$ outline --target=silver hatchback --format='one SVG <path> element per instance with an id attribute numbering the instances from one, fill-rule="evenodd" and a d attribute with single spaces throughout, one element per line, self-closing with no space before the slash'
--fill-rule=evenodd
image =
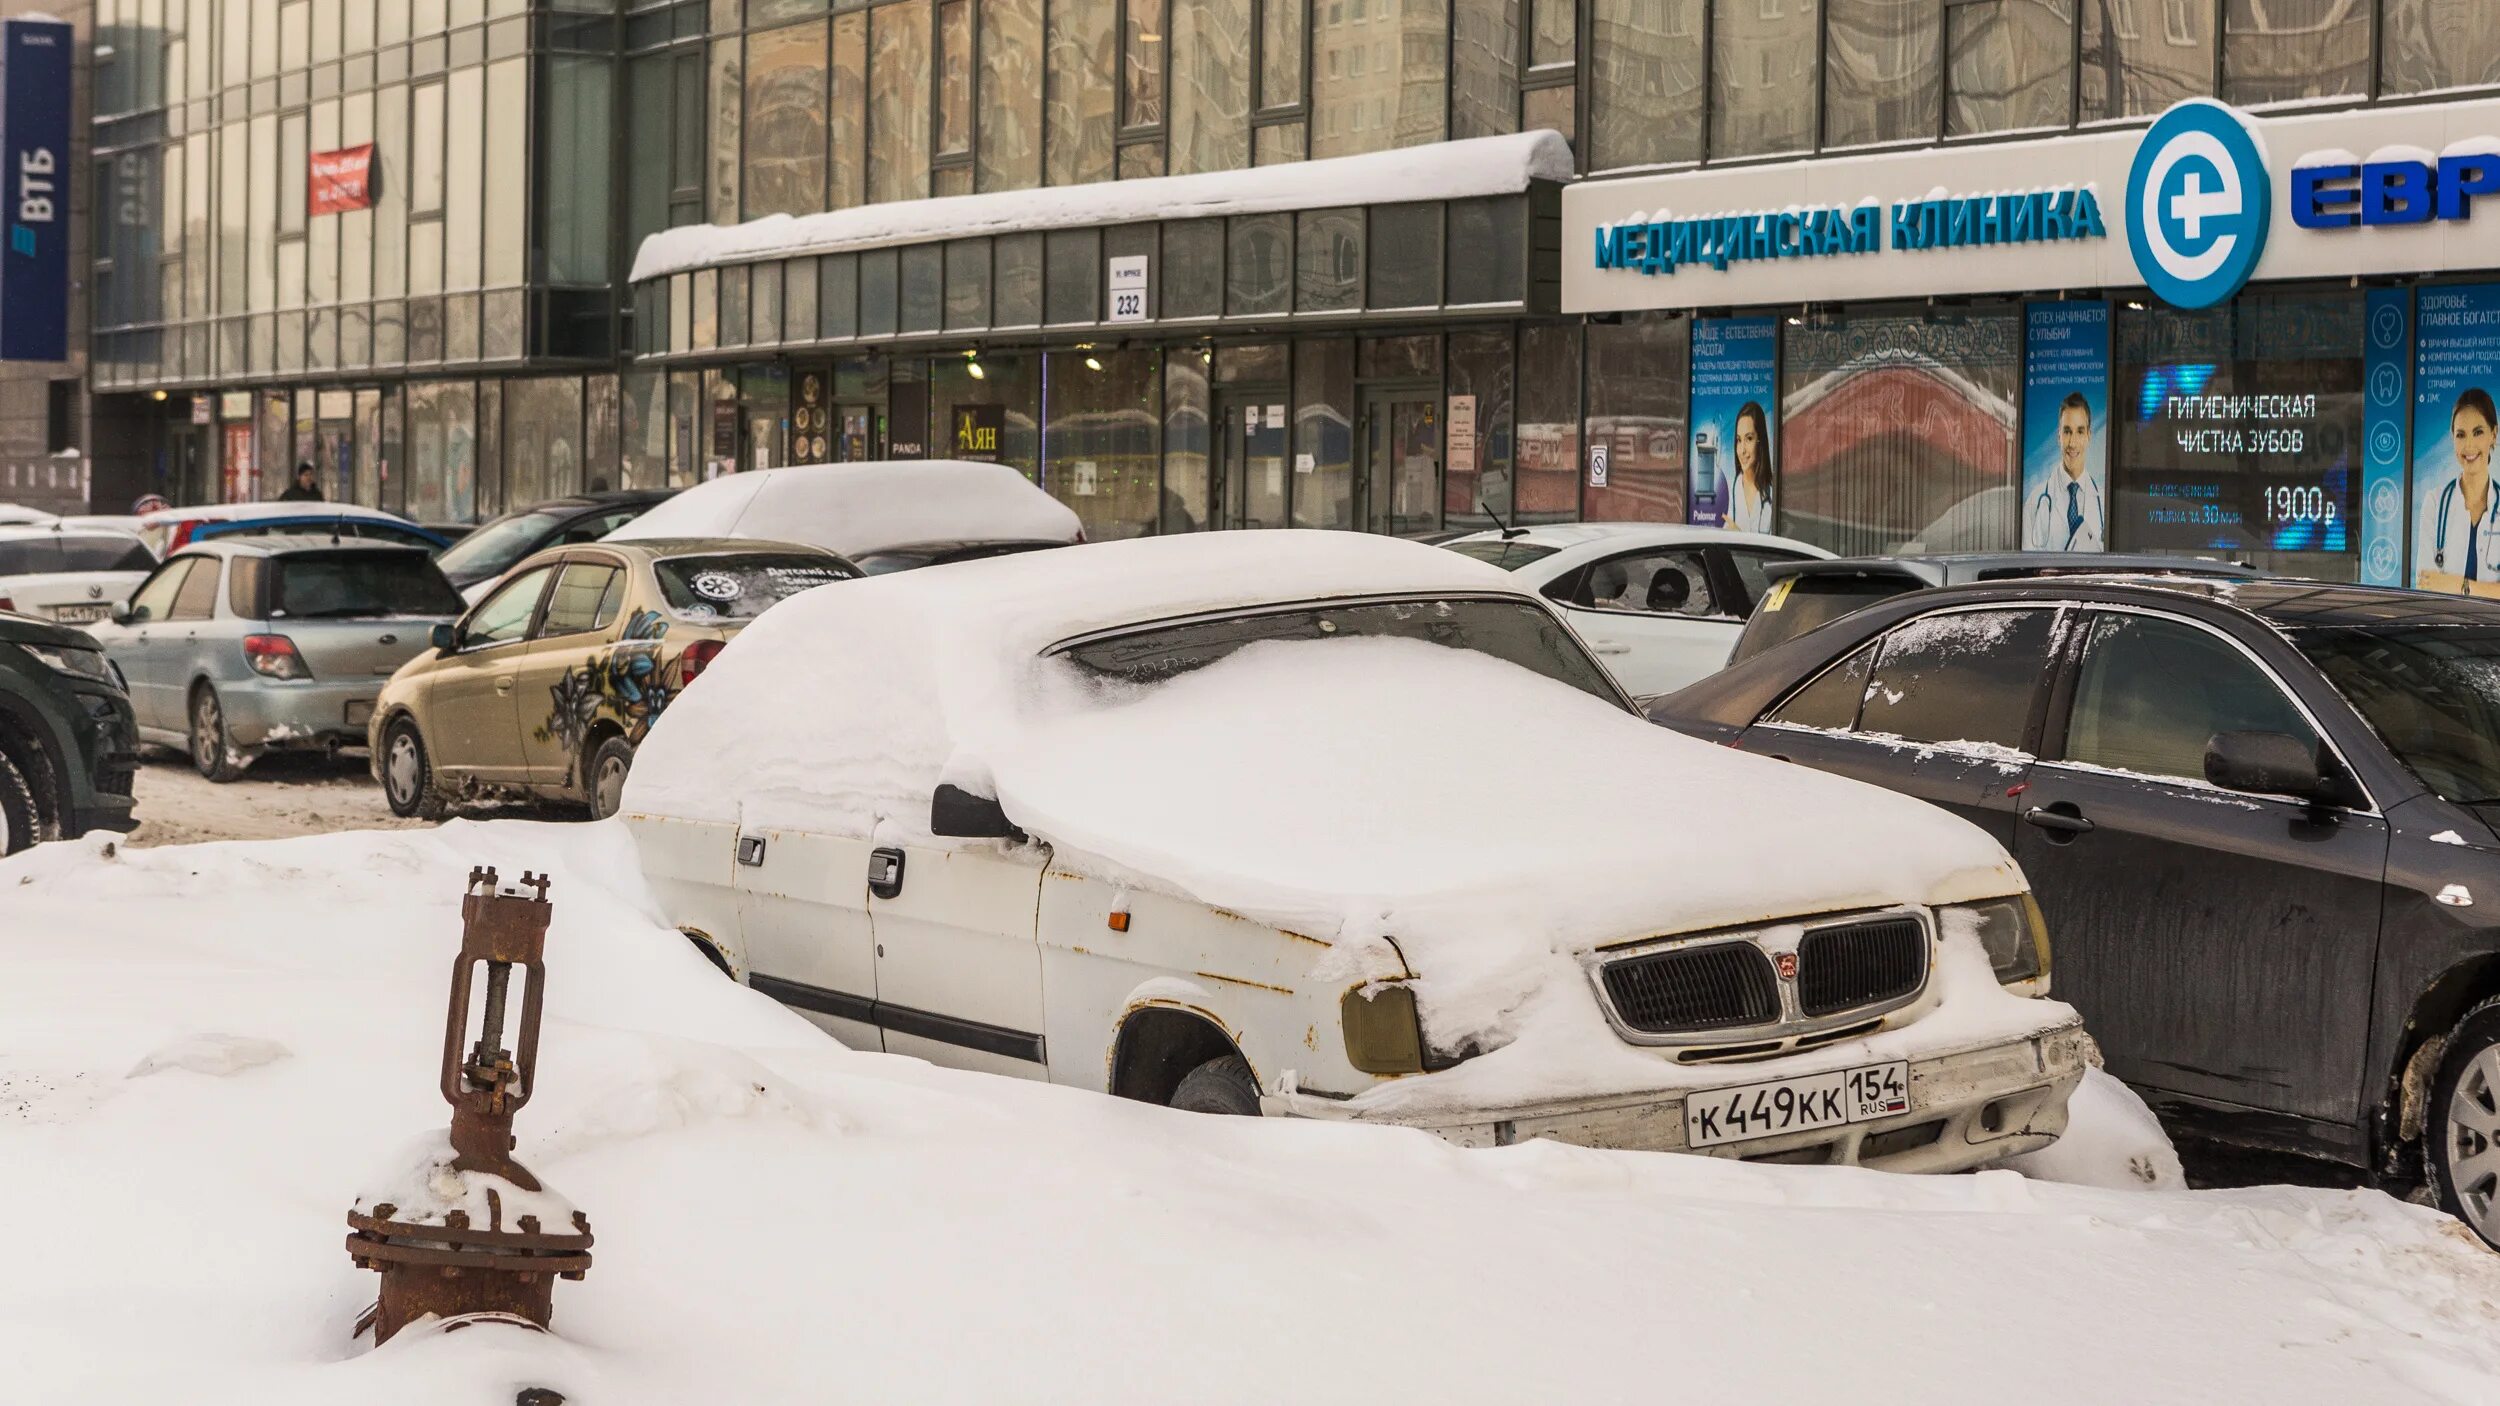
<path id="1" fill-rule="evenodd" d="M 126 679 L 141 740 L 188 750 L 203 777 L 229 781 L 267 750 L 363 745 L 376 695 L 400 665 L 428 648 L 432 627 L 457 617 L 463 602 L 424 549 L 391 542 L 295 537 L 218 538 L 188 547 L 165 560 L 112 619 L 90 628 Z"/>

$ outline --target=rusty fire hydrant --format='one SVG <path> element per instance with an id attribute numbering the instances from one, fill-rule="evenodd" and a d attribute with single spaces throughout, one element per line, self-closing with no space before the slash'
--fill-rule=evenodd
<path id="1" fill-rule="evenodd" d="M 448 1138 L 430 1134 L 387 1179 L 380 1193 L 360 1198 L 348 1216 L 347 1248 L 357 1266 L 381 1271 L 380 1296 L 356 1331 L 372 1325 L 377 1346 L 413 1322 L 431 1315 L 452 1326 L 481 1319 L 548 1326 L 555 1278 L 580 1279 L 591 1263 L 589 1221 L 513 1159 L 513 1115 L 535 1092 L 544 975 L 543 952 L 550 916 L 546 877 L 525 873 L 519 887 L 499 889 L 494 868 L 472 869 L 462 907 L 465 932 L 451 987 L 440 1089 L 454 1109 Z M 516 1055 L 503 1046 L 510 986 L 516 968 L 524 979 Z M 471 1008 L 483 966 L 483 1009 L 473 1023 Z M 463 1041 L 473 1028 L 476 1040 L 464 1054 Z"/>

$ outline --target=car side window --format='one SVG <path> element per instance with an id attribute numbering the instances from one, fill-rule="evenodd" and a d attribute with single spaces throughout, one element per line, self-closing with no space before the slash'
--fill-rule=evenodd
<path id="1" fill-rule="evenodd" d="M 1729 614 L 1740 617 L 1749 616 L 1768 590 L 1770 584 L 1766 572 L 1768 565 L 1802 559 L 1799 554 L 1755 548 L 1730 547 L 1722 549 L 1744 591 L 1744 599 L 1725 602 Z"/>
<path id="2" fill-rule="evenodd" d="M 2203 781 L 2207 744 L 2217 732 L 2252 731 L 2284 733 L 2315 747 L 2318 734 L 2277 683 L 2232 643 L 2198 626 L 2160 617 L 2108 612 L 2095 615 L 2085 646 L 2062 751 L 2065 760 L 2147 776 Z"/>
<path id="3" fill-rule="evenodd" d="M 1832 666 L 1771 711 L 1761 721 L 1827 731 L 1848 731 L 1854 729 L 1866 691 L 1866 682 L 1878 645 L 1868 644 Z"/>
<path id="4" fill-rule="evenodd" d="M 1714 602 L 1704 551 L 1699 548 L 1676 548 L 1630 554 L 1594 563 L 1582 579 L 1571 603 L 1581 608 L 1625 613 L 1710 618 L 1724 615 Z"/>
<path id="5" fill-rule="evenodd" d="M 130 617 L 133 623 L 164 620 L 169 618 L 176 597 L 199 559 L 195 557 L 181 557 L 167 563 L 134 594 L 131 604 Z"/>
<path id="6" fill-rule="evenodd" d="M 1884 637 L 1867 679 L 1857 730 L 1925 744 L 1976 744 L 1981 747 L 2020 749 L 2038 688 L 2047 675 L 2055 610 L 2024 608 L 1949 611 L 1923 616 L 1898 626 Z"/>
<path id="7" fill-rule="evenodd" d="M 526 634 L 542 591 L 555 568 L 552 564 L 536 568 L 505 583 L 484 601 L 463 625 L 459 645 L 463 650 L 492 646 L 518 640 Z"/>
<path id="8" fill-rule="evenodd" d="M 594 632 L 612 619 L 622 573 L 616 566 L 595 562 L 574 562 L 564 566 L 548 599 L 542 623 L 536 633 L 538 639 Z"/>
<path id="9" fill-rule="evenodd" d="M 214 617 L 219 578 L 219 564 L 214 558 L 202 558 L 197 561 L 191 574 L 186 578 L 174 600 L 169 619 L 179 621 L 207 620 Z"/>
<path id="10" fill-rule="evenodd" d="M 228 607 L 231 615 L 244 619 L 260 619 L 260 586 L 264 565 L 263 559 L 256 557 L 239 557 L 232 559 L 228 571 Z"/>

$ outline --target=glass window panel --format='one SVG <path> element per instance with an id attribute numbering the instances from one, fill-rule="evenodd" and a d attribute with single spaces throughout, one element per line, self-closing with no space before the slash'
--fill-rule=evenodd
<path id="1" fill-rule="evenodd" d="M 986 239 L 953 241 L 944 247 L 944 319 L 947 330 L 984 328 L 990 324 L 990 245 Z"/>
<path id="2" fill-rule="evenodd" d="M 1507 330 L 1459 332 L 1449 336 L 1447 392 L 1451 398 L 1470 397 L 1476 430 L 1472 453 L 1452 445 L 1446 454 L 1444 518 L 1450 529 L 1488 527 L 1511 518 L 1513 345 Z"/>
<path id="3" fill-rule="evenodd" d="M 1285 380 L 1288 361 L 1287 346 L 1281 342 L 1226 345 L 1215 349 L 1215 383 L 1223 385 L 1259 385 L 1280 384 Z"/>
<path id="4" fill-rule="evenodd" d="M 1123 47 L 1123 127 L 1159 126 L 1164 120 L 1164 104 L 1166 19 L 1162 8 L 1167 0 L 1124 0 L 1125 31 Z"/>
<path id="5" fill-rule="evenodd" d="M 1689 325 L 1684 318 L 1659 314 L 1628 314 L 1619 325 L 1591 324 L 1587 330 L 1587 433 L 1589 445 L 1609 445 L 1610 467 L 1607 486 L 1586 488 L 1583 510 L 1591 521 L 1685 522 L 1687 502 L 1686 457 L 1690 344 Z"/>
<path id="6" fill-rule="evenodd" d="M 253 174 L 248 190 L 250 246 L 253 256 L 249 260 L 250 310 L 267 310 L 275 305 L 277 296 L 275 260 L 267 251 L 273 250 L 278 227 L 278 209 L 283 178 L 268 167 L 278 158 L 278 120 L 266 114 L 249 120 Z"/>
<path id="7" fill-rule="evenodd" d="M 666 411 L 666 377 L 659 371 L 628 371 L 621 376 L 622 460 L 617 487 L 630 490 L 661 487 L 667 483 L 668 421 Z"/>
<path id="8" fill-rule="evenodd" d="M 983 191 L 1031 188 L 1041 183 L 1043 92 L 1043 0 L 985 0 L 978 15 L 981 28 L 979 73 L 980 95 L 976 166 L 977 187 Z"/>
<path id="9" fill-rule="evenodd" d="M 1588 160 L 1592 170 L 1698 160 L 1701 155 L 1702 32 L 1705 0 L 1594 0 L 1592 53 L 1589 70 L 1591 112 Z"/>
<path id="10" fill-rule="evenodd" d="M 970 0 L 941 0 L 938 6 L 938 77 L 935 150 L 939 156 L 963 155 L 972 150 L 973 92 L 972 14 Z"/>
<path id="11" fill-rule="evenodd" d="M 890 249 L 864 251 L 857 256 L 858 302 L 858 336 L 890 336 L 896 330 L 899 289 L 899 261 L 897 251 Z"/>
<path id="12" fill-rule="evenodd" d="M 496 62 L 487 68 L 486 129 L 495 139 L 485 145 L 485 216 L 483 276 L 487 286 L 511 286 L 522 282 L 525 275 L 526 200 L 530 185 L 526 170 L 529 59 L 518 58 Z"/>
<path id="13" fill-rule="evenodd" d="M 751 330 L 749 304 L 751 269 L 745 265 L 734 265 L 718 270 L 719 321 L 716 345 L 725 347 L 745 345 Z"/>
<path id="14" fill-rule="evenodd" d="M 942 327 L 945 302 L 945 248 L 934 244 L 903 248 L 900 257 L 900 332 L 938 331 Z"/>
<path id="15" fill-rule="evenodd" d="M 1358 372 L 1363 379 L 1437 379 L 1441 371 L 1441 340 L 1437 333 L 1422 333 L 1395 337 L 1365 337 L 1360 345 Z"/>
<path id="16" fill-rule="evenodd" d="M 1946 117 L 1948 134 L 1956 136 L 2061 127 L 2071 120 L 2074 0 L 1983 0 L 1946 10 L 1947 76 Z"/>
<path id="17" fill-rule="evenodd" d="M 1455 0 L 1452 112 L 1452 139 L 1462 139 L 1518 131 L 1519 102 L 1518 63 L 1521 0 Z"/>
<path id="18" fill-rule="evenodd" d="M 837 254 L 823 257 L 818 264 L 817 324 L 819 338 L 826 340 L 842 340 L 857 336 L 859 303 L 858 262 L 853 254 Z"/>
<path id="19" fill-rule="evenodd" d="M 1076 184 L 1111 179 L 1114 166 L 1114 104 L 1113 67 L 1115 6 L 1103 3 L 1077 4 L 1062 3 L 1047 6 L 1048 40 L 1046 175 L 1052 185 Z"/>
<path id="20" fill-rule="evenodd" d="M 1118 178 L 1124 180 L 1138 179 L 1164 175 L 1164 143 L 1159 139 L 1150 138 L 1140 141 L 1132 141 L 1120 147 L 1118 155 Z"/>
<path id="21" fill-rule="evenodd" d="M 1254 161 L 1256 165 L 1267 166 L 1306 159 L 1306 124 L 1298 121 L 1257 127 L 1253 132 Z"/>
<path id="22" fill-rule="evenodd" d="M 1200 349 L 1176 348 L 1164 357 L 1163 487 L 1157 531 L 1164 533 L 1197 531 L 1209 524 L 1209 480 L 1210 401 L 1207 354 Z"/>
<path id="23" fill-rule="evenodd" d="M 709 77 L 706 56 L 699 46 L 680 51 L 673 56 L 675 90 L 668 109 L 672 136 L 669 144 L 670 200 L 688 199 L 697 207 L 692 218 L 700 220 L 700 206 L 706 186 L 709 152 L 706 143 L 706 119 Z"/>
<path id="24" fill-rule="evenodd" d="M 1225 226 L 1220 218 L 1167 223 L 1163 231 L 1163 265 L 1160 290 L 1162 319 L 1171 319 L 1219 316 L 1222 312 L 1225 266 Z"/>
<path id="25" fill-rule="evenodd" d="M 602 57 L 555 55 L 547 59 L 550 88 L 539 139 L 547 146 L 543 192 L 547 277 L 556 282 L 601 283 L 608 281 L 611 228 L 610 178 L 614 64 Z M 656 141 L 649 149 L 655 159 L 665 154 L 665 143 Z"/>
<path id="26" fill-rule="evenodd" d="M 2486 8 L 2466 0 L 2385 0 L 2381 60 L 2382 86 L 2388 94 L 2411 94 L 2456 88 L 2500 85 L 2500 24 L 2494 24 Z"/>
<path id="27" fill-rule="evenodd" d="M 2061 755 L 2067 760 L 2126 773 L 2205 783 L 2204 761 L 2211 738 L 2226 731 L 2288 734 L 2315 749 L 2320 739 L 2306 717 L 2267 674 L 2229 641 L 2184 622 L 2134 615 L 2096 614 L 2078 673 Z M 2009 700 L 2000 709 L 2030 698 L 2030 689 L 2017 687 L 2014 670 L 2046 653 L 2044 639 L 2038 650 L 2008 653 L 1996 683 Z M 1886 665 L 1890 664 L 1891 640 L 1886 640 Z"/>
<path id="28" fill-rule="evenodd" d="M 1574 0 L 1531 0 L 1532 29 L 1530 63 L 1535 67 L 1571 64 L 1575 59 L 1576 7 Z"/>
<path id="29" fill-rule="evenodd" d="M 1363 264 L 1363 215 L 1360 209 L 1306 211 L 1297 216 L 1295 308 L 1305 312 L 1341 311 L 1360 307 Z"/>
<path id="30" fill-rule="evenodd" d="M 871 11 L 870 107 L 868 161 L 868 198 L 872 202 L 922 198 L 929 194 L 930 125 L 930 0 L 903 0 Z"/>
<path id="31" fill-rule="evenodd" d="M 307 66 L 311 58 L 311 37 L 310 6 L 306 0 L 293 0 L 278 7 L 279 33 L 279 60 L 282 68 L 290 70 Z"/>
<path id="32" fill-rule="evenodd" d="M 2224 101 L 2241 105 L 2367 95 L 2370 74 L 2371 6 L 2358 0 L 2226 0 L 2224 47 Z"/>
<path id="33" fill-rule="evenodd" d="M 1099 281 L 1102 264 L 1098 232 L 1090 230 L 1050 231 L 1046 236 L 1045 321 L 1056 324 L 1091 323 L 1100 317 Z"/>
<path id="34" fill-rule="evenodd" d="M 1031 478 L 1038 478 L 1038 416 L 1040 357 L 1032 354 L 991 354 L 975 360 L 959 356 L 934 358 L 927 392 L 931 411 L 929 457 L 976 457 L 1010 465 Z M 956 448 L 957 409 L 992 405 L 1000 410 L 999 447 L 995 454 L 978 454 Z M 975 377 L 971 370 L 977 365 L 981 374 Z"/>
<path id="35" fill-rule="evenodd" d="M 1711 156 L 1719 158 L 1801 151 L 1812 146 L 1815 128 L 1815 58 L 1818 46 L 1819 0 L 1794 0 L 1776 7 L 1749 0 L 1714 0 L 1714 56 L 1711 80 Z"/>
<path id="36" fill-rule="evenodd" d="M 779 263 L 759 263 L 752 268 L 750 291 L 751 344 L 772 345 L 782 340 L 783 282 L 783 265 Z"/>
<path id="37" fill-rule="evenodd" d="M 1237 169 L 1249 165 L 1250 0 L 1174 0 L 1171 150 L 1171 174 Z"/>
<path id="38" fill-rule="evenodd" d="M 1436 202 L 1371 207 L 1370 213 L 1368 290 L 1365 302 L 1374 308 L 1403 308 L 1436 306 L 1441 299 L 1444 207 Z"/>
<path id="39" fill-rule="evenodd" d="M 1537 88 L 1523 92 L 1521 100 L 1523 130 L 1550 130 L 1561 134 L 1578 152 L 1576 101 L 1576 87 L 1569 85 Z"/>
<path id="40" fill-rule="evenodd" d="M 1524 298 L 1525 224 L 1525 197 L 1498 197 L 1449 203 L 1448 303 L 1458 305 L 1519 302 Z"/>
<path id="41" fill-rule="evenodd" d="M 746 218 L 775 214 L 805 214 L 824 209 L 827 131 L 827 24 L 820 21 L 750 35 L 745 74 L 746 85 L 744 206 Z"/>
<path id="42" fill-rule="evenodd" d="M 299 234 L 304 232 L 307 216 L 308 146 L 308 117 L 303 112 L 281 117 L 279 124 L 278 176 L 279 180 L 278 229 L 281 234 Z"/>
<path id="43" fill-rule="evenodd" d="M 2160 112 L 2183 98 L 2211 95 L 2215 78 L 2214 0 L 2133 0 L 2127 4 L 2087 3 L 2083 4 L 2080 64 L 2080 112 L 2083 121 L 2146 116 Z"/>
<path id="44" fill-rule="evenodd" d="M 1259 0 L 1262 50 L 1258 105 L 1263 110 L 1295 108 L 1302 103 L 1306 8 L 1311 0 Z"/>
<path id="45" fill-rule="evenodd" d="M 1294 452 L 1291 497 L 1293 527 L 1350 530 L 1356 525 L 1353 461 L 1355 345 L 1351 338 L 1302 339 L 1297 345 L 1294 363 Z"/>
<path id="46" fill-rule="evenodd" d="M 1310 157 L 1317 159 L 1434 142 L 1443 139 L 1447 125 L 1447 0 L 1328 0 L 1314 20 Z"/>
<path id="47" fill-rule="evenodd" d="M 740 219 L 742 187 L 743 41 L 734 37 L 711 43 L 709 87 L 710 109 L 707 170 L 707 207 L 712 223 L 733 225 Z"/>
<path id="48" fill-rule="evenodd" d="M 1824 145 L 1836 147 L 1937 138 L 1942 99 L 1938 71 L 1941 16 L 1933 0 L 1826 0 Z"/>
<path id="49" fill-rule="evenodd" d="M 1895 629 L 1883 640 L 1868 681 L 1857 728 L 1918 743 L 1979 743 L 2001 748 L 2021 748 L 2036 692 L 2049 669 L 2049 649 L 2054 610 L 2035 609 L 1944 613 L 1923 617 Z"/>
<path id="50" fill-rule="evenodd" d="M 992 318 L 997 327 L 1037 326 L 1042 320 L 1043 279 L 1043 236 L 1037 232 L 999 236 L 993 244 L 995 310 Z"/>
<path id="51" fill-rule="evenodd" d="M 1292 244 L 1292 215 L 1280 214 L 1229 217 L 1226 310 L 1229 315 L 1284 313 L 1289 310 L 1293 288 L 1290 253 Z"/>
<path id="52" fill-rule="evenodd" d="M 442 208 L 445 185 L 444 121 L 445 89 L 441 82 L 422 85 L 413 90 L 412 151 L 410 173 L 410 195 L 412 214 L 438 214 Z"/>
<path id="53" fill-rule="evenodd" d="M 1580 403 L 1581 346 L 1578 326 L 1541 323 L 1520 329 L 1514 523 L 1571 521 L 1578 517 L 1581 412 Z"/>
<path id="54" fill-rule="evenodd" d="M 812 259 L 801 259 L 788 262 L 784 274 L 785 316 L 783 322 L 783 336 L 792 342 L 814 341 L 819 335 L 818 300 L 820 287 L 818 262 Z"/>
<path id="55" fill-rule="evenodd" d="M 447 84 L 443 238 L 445 288 L 468 289 L 479 286 L 484 231 L 483 120 L 485 73 L 481 67 L 452 72 Z"/>
<path id="56" fill-rule="evenodd" d="M 868 15 L 862 10 L 835 17 L 833 22 L 829 125 L 830 169 L 829 208 L 846 208 L 864 203 L 866 196 L 866 103 Z"/>
<path id="57" fill-rule="evenodd" d="M 1046 378 L 1047 418 L 1043 440 L 1043 487 L 1077 513 L 1089 542 L 1156 533 L 1166 515 L 1161 487 L 1161 356 L 1153 348 L 1102 349 L 1050 353 Z"/>
<path id="58" fill-rule="evenodd" d="M 582 491 L 583 387 L 579 377 L 551 376 L 504 381 L 503 451 L 507 503 L 522 508 L 557 496 Z"/>
<path id="59" fill-rule="evenodd" d="M 616 487 L 620 456 L 621 412 L 619 401 L 619 377 L 612 375 L 595 375 L 587 378 L 585 385 L 585 436 L 583 454 L 583 486 L 590 492 L 604 492 Z"/>

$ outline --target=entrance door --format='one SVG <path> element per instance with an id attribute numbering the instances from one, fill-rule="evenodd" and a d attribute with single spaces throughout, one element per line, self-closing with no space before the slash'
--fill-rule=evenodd
<path id="1" fill-rule="evenodd" d="M 883 459 L 886 455 L 886 413 L 882 408 L 864 404 L 844 404 L 835 408 L 834 422 L 838 430 L 835 459 L 843 463 Z"/>
<path id="2" fill-rule="evenodd" d="M 1365 391 L 1362 482 L 1364 502 L 1362 525 L 1369 532 L 1399 535 L 1437 531 L 1442 524 L 1441 437 L 1435 390 L 1377 388 Z"/>
<path id="3" fill-rule="evenodd" d="M 323 420 L 318 423 L 316 445 L 316 481 L 326 499 L 355 502 L 356 460 L 354 427 L 350 421 Z"/>
<path id="4" fill-rule="evenodd" d="M 1219 421 L 1210 468 L 1211 527 L 1221 528 L 1287 527 L 1286 502 L 1287 462 L 1289 451 L 1287 396 L 1281 387 L 1269 389 L 1238 387 L 1219 391 L 1214 402 Z"/>

